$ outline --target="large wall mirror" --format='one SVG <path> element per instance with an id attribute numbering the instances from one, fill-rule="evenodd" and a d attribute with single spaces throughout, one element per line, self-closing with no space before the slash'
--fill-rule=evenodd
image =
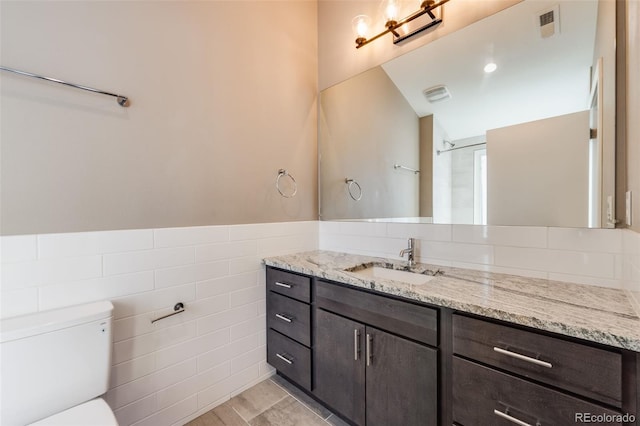
<path id="1" fill-rule="evenodd" d="M 320 92 L 319 118 L 320 190 L 320 216 L 322 220 L 399 221 L 468 224 L 586 227 L 613 227 L 615 162 L 615 0 L 527 0 Z"/>

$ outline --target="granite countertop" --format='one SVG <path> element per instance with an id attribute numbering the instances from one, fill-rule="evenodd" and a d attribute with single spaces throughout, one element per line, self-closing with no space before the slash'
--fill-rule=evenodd
<path id="1" fill-rule="evenodd" d="M 319 250 L 267 258 L 263 261 L 266 265 L 380 292 L 539 329 L 603 344 L 640 352 L 640 318 L 632 306 L 625 292 L 621 290 L 511 275 L 464 269 L 423 264 L 417 264 L 411 271 L 428 274 L 438 270 L 443 272 L 426 283 L 417 285 L 386 279 L 365 278 L 349 271 L 363 268 L 368 265 L 383 265 L 387 268 L 402 270 L 406 268 L 407 262 L 382 258 Z"/>

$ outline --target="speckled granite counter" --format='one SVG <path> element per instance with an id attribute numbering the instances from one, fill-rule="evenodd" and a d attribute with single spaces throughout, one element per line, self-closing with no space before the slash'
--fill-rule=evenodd
<path id="1" fill-rule="evenodd" d="M 422 273 L 438 270 L 444 272 L 425 284 L 414 285 L 392 280 L 366 278 L 347 270 L 360 268 L 370 264 L 384 264 L 387 268 L 405 269 L 406 262 L 366 256 L 326 251 L 312 251 L 283 256 L 265 258 L 266 265 L 348 284 L 359 287 L 509 322 L 586 340 L 640 352 L 640 319 L 631 305 L 626 294 L 620 290 L 511 275 L 432 265 L 419 264 L 411 271 Z"/>

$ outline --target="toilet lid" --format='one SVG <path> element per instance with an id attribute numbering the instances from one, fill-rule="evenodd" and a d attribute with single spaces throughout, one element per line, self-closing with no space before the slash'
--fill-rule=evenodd
<path id="1" fill-rule="evenodd" d="M 31 426 L 118 426 L 118 424 L 112 410 L 102 398 L 97 398 L 43 419 L 31 424 Z"/>

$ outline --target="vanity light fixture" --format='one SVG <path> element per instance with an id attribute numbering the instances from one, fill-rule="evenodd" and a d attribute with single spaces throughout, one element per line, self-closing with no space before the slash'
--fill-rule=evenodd
<path id="1" fill-rule="evenodd" d="M 438 18 L 433 11 L 448 2 L 450 0 L 423 0 L 420 5 L 420 9 L 402 19 L 397 18 L 399 8 L 396 0 L 384 0 L 383 7 L 383 11 L 386 29 L 371 38 L 367 38 L 367 33 L 370 26 L 370 18 L 365 15 L 359 15 L 352 19 L 352 24 L 353 30 L 356 37 L 356 48 L 359 48 L 379 38 L 388 33 L 393 33 L 393 43 L 397 44 L 423 31 L 436 26 L 442 22 L 442 12 Z M 407 24 L 424 15 L 428 15 L 429 21 L 423 25 L 404 33 L 400 29 Z"/>

